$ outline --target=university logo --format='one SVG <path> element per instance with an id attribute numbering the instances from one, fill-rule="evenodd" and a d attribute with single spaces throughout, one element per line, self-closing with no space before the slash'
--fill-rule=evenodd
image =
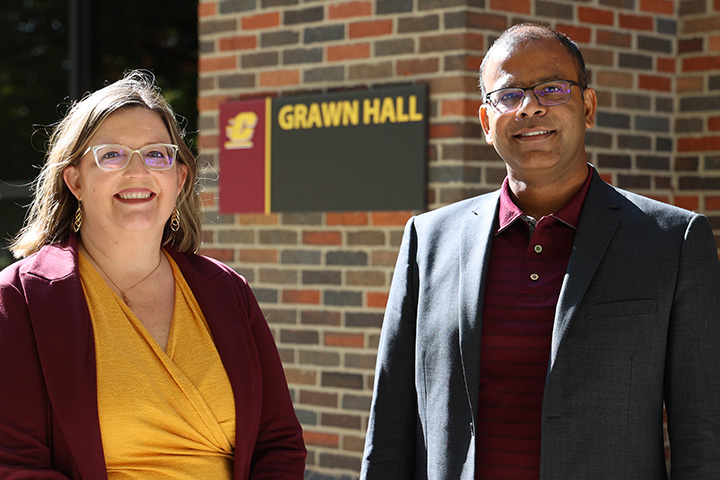
<path id="1" fill-rule="evenodd" d="M 258 122 L 258 116 L 255 112 L 249 111 L 240 112 L 240 113 L 229 119 L 225 129 L 227 140 L 224 144 L 225 149 L 243 149 L 252 148 L 254 145 L 252 140 L 255 134 L 255 130 Z"/>

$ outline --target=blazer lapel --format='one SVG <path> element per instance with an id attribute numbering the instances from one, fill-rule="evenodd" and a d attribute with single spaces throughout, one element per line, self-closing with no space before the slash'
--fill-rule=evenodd
<path id="1" fill-rule="evenodd" d="M 498 208 L 499 190 L 481 197 L 473 205 L 472 211 L 462 224 L 460 235 L 458 289 L 460 353 L 466 390 L 473 412 L 478 412 L 480 357 L 481 322 L 484 294 L 484 280 L 487 270 L 493 235 L 493 227 Z"/>
<path id="2" fill-rule="evenodd" d="M 585 200 L 572 252 L 561 290 L 555 314 L 549 368 L 552 370 L 559 348 L 579 305 L 609 244 L 620 221 L 618 194 L 595 173 Z"/>
<path id="3" fill-rule="evenodd" d="M 71 235 L 67 245 L 50 245 L 39 252 L 25 275 L 28 308 L 33 325 L 38 352 L 54 417 L 73 458 L 80 460 L 75 466 L 83 478 L 107 478 L 98 417 L 94 338 L 92 327 L 77 269 L 77 240 Z"/>

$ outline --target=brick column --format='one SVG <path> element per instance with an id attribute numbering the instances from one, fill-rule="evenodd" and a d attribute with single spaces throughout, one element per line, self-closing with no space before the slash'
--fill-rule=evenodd
<path id="1" fill-rule="evenodd" d="M 477 118 L 480 96 L 477 87 L 477 71 L 484 52 L 502 30 L 520 21 L 544 22 L 569 34 L 582 48 L 599 102 L 597 125 L 588 133 L 588 157 L 610 183 L 665 201 L 705 212 L 720 230 L 720 0 L 599 0 L 591 1 L 501 0 L 200 0 L 198 7 L 200 40 L 199 81 L 199 147 L 206 218 L 204 252 L 225 261 L 248 278 L 270 323 L 284 363 L 298 416 L 303 424 L 308 450 L 308 479 L 357 478 L 371 395 L 376 348 L 390 281 L 404 222 L 415 212 L 275 213 L 268 215 L 222 215 L 218 213 L 218 143 L 222 133 L 218 125 L 219 106 L 224 100 L 377 87 L 396 84 L 426 84 L 429 88 L 428 204 L 431 209 L 497 188 L 505 174 L 504 164 L 485 142 Z"/>

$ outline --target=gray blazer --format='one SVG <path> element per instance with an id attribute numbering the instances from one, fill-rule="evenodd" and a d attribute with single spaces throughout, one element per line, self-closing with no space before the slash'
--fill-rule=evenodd
<path id="1" fill-rule="evenodd" d="M 556 310 L 550 358 L 543 402 L 540 480 L 667 479 L 663 443 L 663 401 L 667 406 L 669 434 L 672 446 L 672 480 L 720 479 L 720 266 L 712 231 L 706 217 L 608 186 L 595 172 L 582 212 L 578 230 Z M 414 217 L 407 224 L 392 283 L 380 341 L 373 399 L 361 476 L 365 479 L 474 479 L 475 430 L 479 387 L 480 340 L 485 278 L 499 196 L 496 191 Z"/>

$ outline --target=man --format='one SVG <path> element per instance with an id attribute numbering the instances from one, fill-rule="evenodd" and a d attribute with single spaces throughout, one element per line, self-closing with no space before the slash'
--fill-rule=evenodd
<path id="1" fill-rule="evenodd" d="M 576 480 L 667 479 L 663 441 L 663 407 L 665 403 L 672 454 L 672 479 L 720 479 L 720 267 L 710 224 L 705 217 L 614 188 L 603 182 L 585 159 L 584 130 L 593 126 L 597 100 L 587 81 L 582 54 L 569 38 L 542 25 L 522 24 L 505 31 L 486 54 L 479 72 L 484 102 L 479 113 L 486 138 L 507 164 L 507 177 L 500 190 L 414 217 L 407 224 L 394 275 L 380 342 L 374 392 L 361 479 L 541 479 Z"/>

